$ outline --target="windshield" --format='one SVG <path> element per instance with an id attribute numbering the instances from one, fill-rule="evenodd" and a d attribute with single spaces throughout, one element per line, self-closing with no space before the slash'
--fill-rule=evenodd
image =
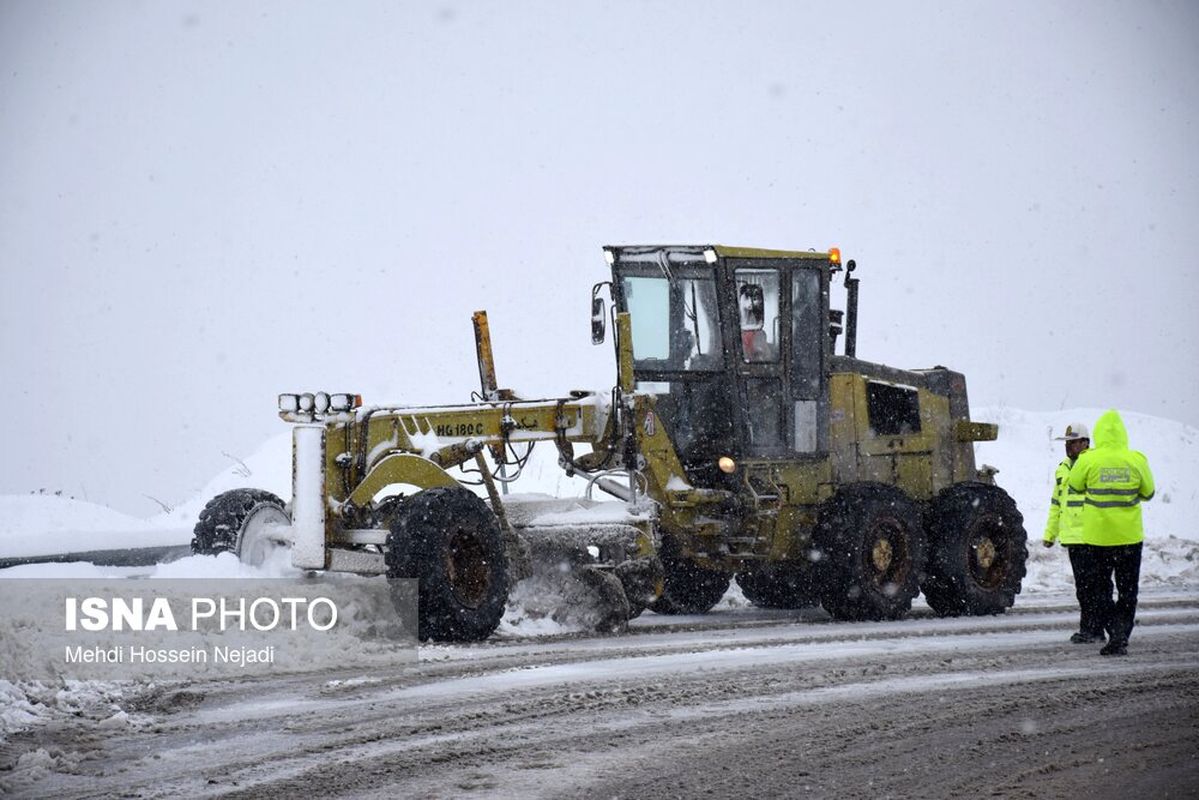
<path id="1" fill-rule="evenodd" d="M 723 363 L 715 282 L 711 270 L 691 267 L 675 267 L 669 276 L 640 271 L 636 274 L 625 274 L 621 279 L 622 294 L 631 319 L 635 370 L 640 371 L 719 371 Z"/>

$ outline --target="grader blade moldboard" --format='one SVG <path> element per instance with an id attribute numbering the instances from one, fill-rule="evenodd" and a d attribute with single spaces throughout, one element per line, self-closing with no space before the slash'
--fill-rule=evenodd
<path id="1" fill-rule="evenodd" d="M 583 499 L 509 498 L 506 514 L 528 557 L 528 569 L 513 591 L 513 602 L 520 604 L 531 617 L 547 617 L 564 624 L 606 632 L 622 630 L 629 619 L 640 613 L 655 597 L 661 581 L 661 566 L 654 554 L 654 545 L 645 532 L 649 519 L 625 503 L 597 503 Z"/>

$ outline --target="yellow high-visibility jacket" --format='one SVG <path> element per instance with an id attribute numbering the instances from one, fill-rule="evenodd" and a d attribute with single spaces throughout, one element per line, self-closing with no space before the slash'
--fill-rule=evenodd
<path id="1" fill-rule="evenodd" d="M 1055 483 L 1050 502 L 1048 519 L 1044 533 L 1044 540 L 1052 542 L 1060 539 L 1062 545 L 1082 544 L 1082 514 L 1084 503 L 1082 496 L 1068 496 L 1068 480 L 1073 462 L 1069 459 L 1064 459 L 1057 467 L 1055 473 Z"/>
<path id="2" fill-rule="evenodd" d="M 1109 546 L 1133 544 L 1143 541 L 1144 536 L 1140 503 L 1151 499 L 1155 492 L 1154 479 L 1145 456 L 1141 452 L 1129 450 L 1127 433 L 1121 418 L 1114 409 L 1103 414 L 1094 426 L 1092 448 L 1082 453 L 1070 471 L 1067 483 L 1070 499 L 1082 498 L 1084 502 L 1082 518 L 1082 542 L 1090 545 Z"/>

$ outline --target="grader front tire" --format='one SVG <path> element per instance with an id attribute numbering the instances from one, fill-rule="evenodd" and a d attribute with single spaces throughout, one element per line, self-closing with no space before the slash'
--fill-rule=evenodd
<path id="1" fill-rule="evenodd" d="M 498 520 L 482 499 L 463 487 L 454 486 L 427 489 L 407 499 L 392 513 L 386 558 L 389 578 L 415 578 L 418 582 L 419 639 L 441 641 L 475 641 L 485 639 L 493 633 L 503 615 L 508 598 L 509 586 L 504 540 Z"/>

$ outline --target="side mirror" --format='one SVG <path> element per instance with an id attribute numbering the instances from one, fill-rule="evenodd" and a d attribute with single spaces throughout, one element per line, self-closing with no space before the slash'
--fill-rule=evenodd
<path id="1" fill-rule="evenodd" d="M 601 344 L 605 341 L 606 333 L 606 311 L 604 299 L 594 295 L 591 302 L 591 335 L 592 343 L 596 345 Z"/>

